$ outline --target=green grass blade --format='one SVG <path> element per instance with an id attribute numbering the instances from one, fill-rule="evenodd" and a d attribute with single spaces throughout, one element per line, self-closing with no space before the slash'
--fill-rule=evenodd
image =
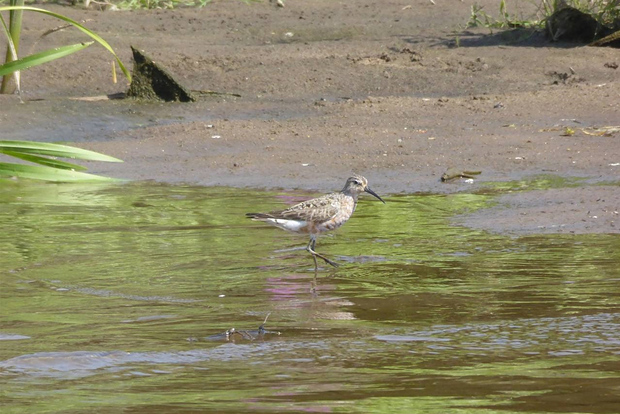
<path id="1" fill-rule="evenodd" d="M 44 166 L 27 165 L 7 163 L 0 162 L 0 177 L 15 177 L 48 181 L 59 182 L 73 182 L 96 181 L 101 182 L 118 181 L 117 179 L 89 174 L 87 173 L 55 168 Z"/>
<path id="2" fill-rule="evenodd" d="M 0 7 L 0 11 L 21 10 L 33 11 L 45 14 L 67 22 L 86 34 L 96 41 L 109 51 L 115 58 L 119 66 L 130 83 L 131 81 L 131 74 L 125 67 L 110 45 L 102 38 L 76 21 L 66 16 L 43 9 L 27 6 L 7 6 L 3 7 Z"/>
<path id="3" fill-rule="evenodd" d="M 81 50 L 89 46 L 94 43 L 92 40 L 91 42 L 75 44 L 51 49 L 41 52 L 16 60 L 0 65 L 0 76 L 1 76 L 42 64 L 63 57 Z"/>
<path id="4" fill-rule="evenodd" d="M 17 55 L 17 51 L 15 43 L 13 39 L 13 32 L 15 31 L 15 27 L 13 27 L 12 22 L 10 23 L 12 27 L 10 28 L 7 26 L 5 20 L 0 13 L 0 20 L 8 42 L 6 55 L 5 62 L 10 62 L 18 59 Z M 0 94 L 4 94 L 10 92 L 10 83 L 11 79 L 15 80 L 16 87 L 19 92 L 21 90 L 20 79 L 20 71 L 15 71 L 17 72 L 13 72 L 12 76 L 2 76 L 2 82 L 0 85 Z M 18 32 L 17 38 L 19 38 L 19 34 Z"/>
<path id="5" fill-rule="evenodd" d="M 42 165 L 45 165 L 54 168 L 64 169 L 78 171 L 84 171 L 88 169 L 83 166 L 59 160 L 52 159 L 35 155 L 12 151 L 0 149 L 0 153 L 1 153 L 17 158 L 27 161 Z"/>
<path id="6" fill-rule="evenodd" d="M 122 160 L 103 154 L 75 147 L 57 144 L 26 141 L 0 141 L 0 151 L 7 150 L 20 153 L 61 157 L 96 161 L 115 162 L 122 162 Z"/>

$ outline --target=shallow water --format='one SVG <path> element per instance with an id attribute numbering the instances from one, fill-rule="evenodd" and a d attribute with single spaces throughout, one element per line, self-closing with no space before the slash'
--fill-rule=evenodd
<path id="1" fill-rule="evenodd" d="M 369 197 L 363 198 L 352 220 L 333 235 L 320 237 L 316 249 L 342 263 L 339 269 L 322 267 L 315 278 L 312 259 L 301 249 L 308 240 L 244 219 L 244 212 L 276 209 L 314 194 L 140 184 L 97 186 L 7 183 L 0 186 L 0 214 L 3 230 L 0 240 L 0 399 L 3 413 L 42 412 L 214 412 L 507 413 L 516 412 L 617 413 L 620 402 L 620 244 L 618 235 L 552 235 L 515 237 L 490 234 L 453 225 L 449 218 L 493 203 L 492 195 L 477 194 L 386 196 L 386 206 Z M 261 336 L 257 330 L 269 314 L 265 327 L 271 332 Z M 243 333 L 226 338 L 225 331 L 232 328 Z"/>

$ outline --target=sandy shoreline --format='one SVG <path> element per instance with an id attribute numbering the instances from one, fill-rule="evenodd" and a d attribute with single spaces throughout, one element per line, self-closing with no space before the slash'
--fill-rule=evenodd
<path id="1" fill-rule="evenodd" d="M 492 33 L 485 29 L 460 32 L 460 47 L 455 47 L 455 33 L 468 19 L 470 3 L 407 6 L 403 1 L 374 2 L 363 0 L 352 5 L 320 0 L 309 2 L 288 2 L 283 10 L 266 2 L 253 5 L 217 2 L 203 9 L 104 13 L 50 5 L 51 9 L 89 22 L 89 26 L 110 41 L 128 63 L 132 44 L 144 49 L 189 87 L 240 94 L 241 98 L 215 97 L 193 104 L 142 105 L 128 102 L 74 104 L 66 98 L 124 91 L 125 85 L 109 83 L 109 56 L 91 46 L 76 59 L 67 58 L 24 72 L 26 104 L 14 105 L 15 97 L 2 97 L 2 125 L 6 137 L 71 142 L 124 159 L 124 164 L 92 165 L 93 172 L 137 180 L 260 188 L 296 188 L 323 192 L 338 189 L 351 171 L 365 175 L 378 193 L 452 192 L 471 191 L 479 184 L 440 183 L 440 175 L 450 167 L 483 171 L 476 182 L 521 180 L 540 175 L 585 179 L 583 185 L 504 195 L 500 206 L 461 220 L 463 224 L 500 232 L 618 233 L 617 212 L 620 208 L 620 132 L 600 129 L 620 125 L 620 87 L 612 63 L 618 60 L 617 50 L 550 43 L 540 34 L 520 40 L 516 32 Z M 31 15 L 24 25 L 23 45 L 30 47 L 52 20 Z M 76 33 L 64 32 L 40 40 L 37 49 L 67 43 L 76 38 Z"/>

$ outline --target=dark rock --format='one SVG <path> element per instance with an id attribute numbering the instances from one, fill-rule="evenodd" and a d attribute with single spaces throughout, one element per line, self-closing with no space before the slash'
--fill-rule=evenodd
<path id="1" fill-rule="evenodd" d="M 592 16 L 572 7 L 565 7 L 553 13 L 547 20 L 546 24 L 548 36 L 554 41 L 564 41 L 584 43 L 591 43 L 595 38 L 599 29 L 599 23 Z"/>
<path id="2" fill-rule="evenodd" d="M 155 62 L 141 51 L 132 46 L 134 64 L 131 83 L 126 96 L 147 100 L 160 100 L 167 101 L 194 102 L 196 99 L 191 92 L 176 81 L 170 73 Z"/>

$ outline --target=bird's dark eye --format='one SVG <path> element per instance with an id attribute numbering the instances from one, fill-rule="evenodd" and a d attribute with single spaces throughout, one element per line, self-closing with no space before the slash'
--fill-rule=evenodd
<path id="1" fill-rule="evenodd" d="M 357 185 L 361 185 L 361 182 L 358 180 L 354 180 L 353 183 Z"/>

